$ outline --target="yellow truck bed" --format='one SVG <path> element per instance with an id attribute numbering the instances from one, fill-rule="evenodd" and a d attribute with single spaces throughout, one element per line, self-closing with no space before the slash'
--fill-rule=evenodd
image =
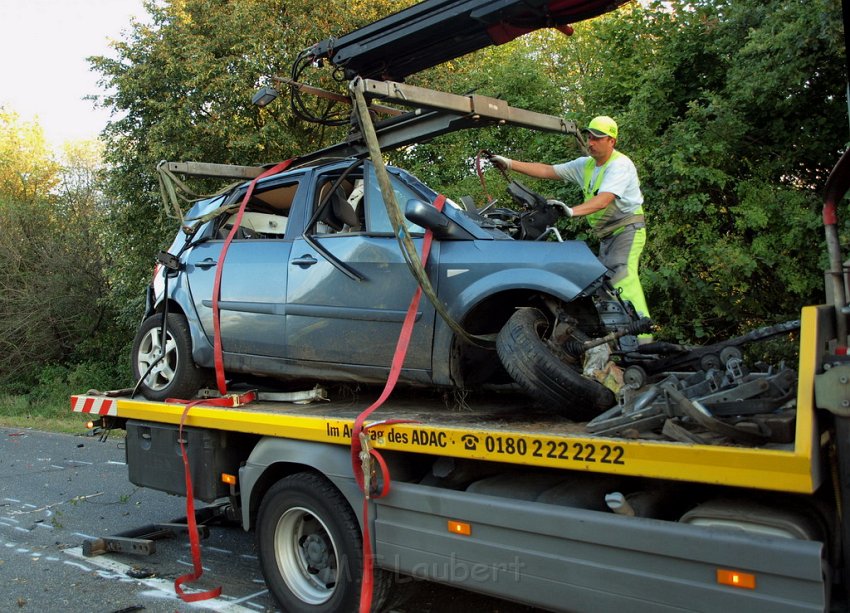
<path id="1" fill-rule="evenodd" d="M 706 445 L 593 436 L 582 425 L 557 418 L 547 419 L 539 412 L 525 411 L 512 404 L 491 401 L 475 403 L 461 409 L 447 408 L 435 401 L 421 402 L 411 398 L 390 400 L 370 416 L 368 424 L 399 419 L 406 423 L 376 424 L 369 429 L 374 448 L 542 467 L 725 485 L 787 492 L 812 493 L 821 482 L 820 442 L 815 421 L 813 380 L 820 357 L 831 332 L 830 309 L 823 307 L 806 307 L 802 312 L 800 360 L 795 444 L 757 447 Z M 234 409 L 200 405 L 191 408 L 185 422 L 187 426 L 344 445 L 350 445 L 350 435 L 356 416 L 372 402 L 373 398 L 362 398 L 357 401 L 317 403 L 306 405 L 277 402 L 254 402 Z M 168 424 L 179 424 L 184 405 L 96 395 L 78 395 L 71 398 L 72 411 Z"/>

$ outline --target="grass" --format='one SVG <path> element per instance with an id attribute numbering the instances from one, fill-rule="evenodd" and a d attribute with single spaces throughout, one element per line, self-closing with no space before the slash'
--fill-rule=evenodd
<path id="1" fill-rule="evenodd" d="M 54 398 L 35 399 L 28 395 L 0 394 L 0 426 L 11 428 L 26 428 L 61 433 L 78 434 L 87 433 L 86 422 L 90 420 L 90 416 L 72 412 L 70 406 L 70 392 L 64 399 L 53 397 Z"/>
<path id="2" fill-rule="evenodd" d="M 91 388 L 110 389 L 114 382 L 129 379 L 129 374 L 125 366 L 108 363 L 102 360 L 78 363 L 70 366 L 55 364 L 33 367 L 34 373 L 25 379 L 4 378 L 0 372 L 0 426 L 12 428 L 28 428 L 53 432 L 80 434 L 87 433 L 86 422 L 92 419 L 90 415 L 71 412 L 70 395 L 81 393 Z"/>

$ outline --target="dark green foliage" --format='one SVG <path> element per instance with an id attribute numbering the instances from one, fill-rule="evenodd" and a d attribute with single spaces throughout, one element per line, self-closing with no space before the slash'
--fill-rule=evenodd
<path id="1" fill-rule="evenodd" d="M 840 4 L 835 0 L 771 0 L 761 3 L 738 0 L 633 4 L 589 23 L 578 24 L 574 37 L 541 31 L 502 47 L 487 49 L 409 79 L 411 83 L 458 93 L 471 91 L 507 99 L 511 104 L 584 122 L 598 114 L 614 115 L 622 128 L 618 147 L 636 161 L 641 175 L 650 230 L 643 263 L 645 289 L 662 337 L 684 341 L 705 341 L 735 335 L 761 325 L 798 317 L 800 305 L 821 301 L 823 266 L 819 190 L 847 139 Z M 264 75 L 286 75 L 297 52 L 310 44 L 402 8 L 398 3 L 333 1 L 320 5 L 298 2 L 177 0 L 166 5 L 149 4 L 152 26 L 135 25 L 112 57 L 91 59 L 112 92 L 100 100 L 117 115 L 105 133 L 110 195 L 109 256 L 110 302 L 128 336 L 139 321 L 143 291 L 151 273 L 154 254 L 171 240 L 176 226 L 162 215 L 153 167 L 161 158 L 246 164 L 275 161 L 338 140 L 345 130 L 331 131 L 297 121 L 282 100 L 262 111 L 248 105 L 252 93 Z M 475 153 L 484 148 L 519 159 L 556 163 L 579 155 L 575 143 L 561 137 L 499 128 L 452 135 L 387 156 L 454 198 L 471 193 L 480 206 L 486 201 L 474 168 Z M 527 181 L 530 186 L 571 203 L 579 202 L 579 191 L 559 183 Z M 494 170 L 486 170 L 489 192 L 505 204 L 504 181 Z M 337 87 L 326 68 L 306 75 L 312 85 Z M 570 227 L 581 236 L 583 221 Z"/>
<path id="2" fill-rule="evenodd" d="M 298 52 L 330 35 L 338 35 L 402 7 L 386 0 L 369 2 L 333 0 L 324 3 L 202 0 L 175 0 L 167 4 L 147 2 L 151 25 L 134 24 L 126 38 L 115 45 L 115 57 L 90 57 L 92 68 L 101 74 L 101 84 L 112 92 L 99 98 L 99 104 L 116 112 L 116 119 L 104 130 L 105 160 L 110 169 L 107 190 L 112 200 L 109 274 L 112 287 L 111 301 L 129 335 L 138 324 L 142 313 L 144 286 L 149 282 L 157 250 L 168 247 L 177 225 L 163 215 L 155 169 L 158 161 L 199 161 L 248 165 L 280 161 L 340 139 L 345 131 L 328 132 L 325 128 L 295 120 L 282 100 L 263 110 L 251 105 L 251 96 L 265 77 L 286 76 Z M 333 85 L 328 71 L 314 71 L 317 86 Z M 210 191 L 212 184 L 194 186 L 199 192 Z"/>
<path id="3" fill-rule="evenodd" d="M 759 325 L 797 317 L 802 304 L 822 301 L 822 239 L 819 192 L 847 139 L 839 2 L 827 0 L 806 3 L 777 0 L 756 5 L 735 1 L 692 3 L 668 15 L 656 7 L 619 14 L 630 26 L 651 31 L 658 25 L 666 33 L 642 82 L 635 84 L 619 107 L 629 138 L 623 143 L 641 171 L 652 231 L 645 266 L 649 299 L 668 336 L 686 340 L 733 335 Z M 616 55 L 629 57 L 630 46 L 618 45 Z"/>
<path id="4" fill-rule="evenodd" d="M 488 57 L 466 65 L 455 89 L 482 87 L 488 95 L 501 93 L 514 105 L 530 104 L 534 108 L 587 122 L 596 114 L 614 115 L 622 128 L 618 147 L 636 162 L 641 176 L 650 231 L 643 261 L 644 286 L 662 337 L 680 341 L 701 342 L 736 335 L 754 327 L 798 317 L 801 305 L 822 302 L 824 252 L 820 222 L 820 194 L 828 172 L 848 140 L 840 3 L 835 0 L 796 1 L 774 0 L 755 5 L 741 0 L 717 0 L 641 6 L 635 3 L 590 23 L 578 24 L 571 39 L 540 33 L 527 37 L 532 42 L 484 52 Z M 418 149 L 404 159 L 453 196 L 480 190 L 471 174 L 470 158 L 481 145 L 513 158 L 554 163 L 577 156 L 574 144 L 550 137 L 497 129 L 472 137 L 466 135 L 443 138 L 438 154 Z M 577 191 L 554 182 L 533 183 L 528 184 L 573 204 L 581 201 Z M 468 174 L 455 181 L 432 166 L 439 158 Z M 582 236 L 583 221 L 572 223 Z"/>

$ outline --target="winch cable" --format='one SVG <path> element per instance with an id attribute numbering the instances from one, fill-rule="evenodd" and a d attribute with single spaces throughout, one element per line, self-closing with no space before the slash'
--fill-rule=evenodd
<path id="1" fill-rule="evenodd" d="M 395 235 L 407 264 L 418 284 L 437 312 L 453 332 L 469 344 L 489 349 L 494 349 L 496 334 L 478 335 L 470 334 L 449 314 L 445 306 L 437 296 L 406 226 L 386 169 L 375 129 L 363 94 L 355 84 L 359 79 L 355 79 L 349 88 L 354 98 L 353 105 L 359 125 L 373 163 L 384 203 Z"/>
<path id="2" fill-rule="evenodd" d="M 168 288 L 171 270 L 161 261 L 163 276 L 163 299 L 162 322 L 160 326 L 160 354 L 147 368 L 144 373 L 140 376 L 131 393 L 130 398 L 135 397 L 142 383 L 149 375 L 153 370 L 156 365 L 166 357 L 167 349 L 167 319 L 169 312 Z M 195 226 L 178 252 L 174 257 L 178 259 L 192 243 L 190 243 L 198 226 Z"/>
<path id="3" fill-rule="evenodd" d="M 168 288 L 169 270 L 163 266 L 164 289 L 163 290 L 163 301 L 162 322 L 160 326 L 160 351 L 159 355 L 147 368 L 141 375 L 135 385 L 130 395 L 131 399 L 135 397 L 142 383 L 150 374 L 156 365 L 165 358 L 167 347 L 167 318 L 169 309 L 168 292 Z"/>

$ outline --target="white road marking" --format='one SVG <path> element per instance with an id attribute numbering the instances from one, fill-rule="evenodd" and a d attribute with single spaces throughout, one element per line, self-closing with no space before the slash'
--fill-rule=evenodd
<path id="1" fill-rule="evenodd" d="M 249 601 L 254 599 L 254 598 L 268 594 L 268 590 L 266 589 L 244 597 L 242 598 L 236 599 L 232 601 L 235 605 L 236 604 Z"/>
<path id="2" fill-rule="evenodd" d="M 178 559 L 176 562 L 177 563 L 185 566 L 194 568 L 194 564 L 191 562 L 186 561 Z M 204 572 L 212 572 L 209 568 L 202 565 L 201 567 Z"/>
<path id="3" fill-rule="evenodd" d="M 139 593 L 140 596 L 162 599 L 167 599 L 181 602 L 174 591 L 173 581 L 152 577 L 141 579 L 131 579 L 126 572 L 133 570 L 132 567 L 104 556 L 98 556 L 90 558 L 83 557 L 81 547 L 75 547 L 62 551 L 68 555 L 80 559 L 84 559 L 87 563 L 99 568 L 106 572 L 101 575 L 105 578 L 115 579 L 124 582 L 130 581 L 142 584 L 150 589 Z M 244 599 L 228 603 L 223 597 L 193 603 L 181 603 L 181 611 L 187 608 L 219 611 L 223 613 L 248 613 L 253 610 L 234 603 Z M 183 588 L 187 593 L 191 593 L 195 590 Z M 255 594 L 250 597 L 255 597 L 261 594 Z"/>
<path id="4" fill-rule="evenodd" d="M 64 559 L 63 563 L 71 566 L 77 567 L 85 572 L 90 572 L 93 570 L 92 569 L 83 564 L 71 561 L 65 560 Z"/>

